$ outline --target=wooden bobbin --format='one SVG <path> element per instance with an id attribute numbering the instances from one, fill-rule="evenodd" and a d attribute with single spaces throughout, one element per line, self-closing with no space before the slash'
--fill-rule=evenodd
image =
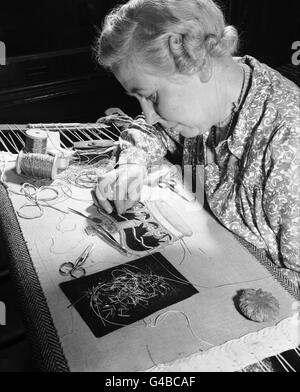
<path id="1" fill-rule="evenodd" d="M 74 155 L 74 151 L 70 151 L 65 149 L 61 149 L 61 151 L 56 151 L 54 150 L 48 151 L 48 154 L 52 156 L 56 156 L 57 158 L 57 166 L 59 170 L 66 170 L 69 165 L 71 157 Z"/>

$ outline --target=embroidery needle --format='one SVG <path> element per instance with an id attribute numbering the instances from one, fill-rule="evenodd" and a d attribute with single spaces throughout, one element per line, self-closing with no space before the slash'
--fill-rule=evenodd
<path id="1" fill-rule="evenodd" d="M 68 309 L 71 307 L 72 307 L 84 298 L 88 296 L 88 293 L 84 295 L 77 300 L 73 303 L 71 303 L 71 304 L 67 306 L 67 310 Z"/>
<path id="2" fill-rule="evenodd" d="M 88 216 L 79 211 L 72 209 L 74 208 L 69 207 L 68 209 L 72 212 L 86 218 L 87 219 L 91 221 L 98 226 L 96 228 L 101 227 L 101 229 L 112 241 L 117 242 L 113 236 L 102 226 L 97 222 L 96 222 L 94 218 Z"/>
<path id="3" fill-rule="evenodd" d="M 49 204 L 50 203 L 48 203 L 44 201 L 46 203 L 47 207 L 49 207 L 65 214 L 69 214 L 69 212 L 65 211 L 54 206 Z"/>
<path id="4" fill-rule="evenodd" d="M 124 254 L 128 254 L 127 250 L 121 246 L 111 234 L 102 226 L 92 218 L 74 209 L 69 207 L 69 210 L 74 213 L 86 218 L 87 219 L 93 222 L 95 226 L 93 227 L 97 233 L 101 236 L 103 240 L 108 242 L 111 246 L 116 247 Z"/>

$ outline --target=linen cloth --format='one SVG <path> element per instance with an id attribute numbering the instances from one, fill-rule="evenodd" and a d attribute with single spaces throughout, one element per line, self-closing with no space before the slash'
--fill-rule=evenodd
<path id="1" fill-rule="evenodd" d="M 189 359 L 191 355 L 200 355 L 227 342 L 275 325 L 279 322 L 288 318 L 294 314 L 293 305 L 295 301 L 262 265 L 226 230 L 209 215 L 198 201 L 191 203 L 185 201 L 166 188 L 163 199 L 170 204 L 193 231 L 193 236 L 184 238 L 188 251 L 183 251 L 182 244 L 178 241 L 162 250 L 162 254 L 198 289 L 199 294 L 150 316 L 144 320 L 122 328 L 100 339 L 96 339 L 73 307 L 68 308 L 69 302 L 57 285 L 69 278 L 63 277 L 58 272 L 60 265 L 66 261 L 74 261 L 86 246 L 92 242 L 96 248 L 85 265 L 88 275 L 131 260 L 132 258 L 123 256 L 96 237 L 89 237 L 85 230 L 88 223 L 85 219 L 74 214 L 65 214 L 46 206 L 42 218 L 30 220 L 17 217 L 37 274 L 69 367 L 73 371 L 140 371 L 149 370 L 160 364 L 168 364 L 180 359 Z M 248 288 L 261 288 L 272 293 L 279 300 L 280 312 L 275 321 L 259 324 L 244 318 L 236 307 L 236 297 L 239 291 Z M 72 199 L 65 197 L 55 203 L 55 207 L 66 211 L 69 206 L 88 214 L 94 213 L 90 191 L 74 187 L 72 189 Z M 27 180 L 16 174 L 13 167 L 8 168 L 4 178 L 11 189 L 19 191 L 21 183 Z M 284 348 L 293 348 L 300 343 L 300 337 L 290 330 L 288 325 L 281 336 Z M 176 234 L 176 229 L 160 215 L 155 203 L 156 194 L 154 200 L 150 198 L 145 203 L 160 222 Z M 9 193 L 16 212 L 26 201 L 24 196 Z M 240 363 L 241 368 L 257 361 L 261 354 L 257 357 L 245 354 L 247 359 Z M 170 310 L 155 326 L 156 317 Z M 265 352 L 266 356 L 277 351 L 268 347 Z M 190 369 L 202 371 L 201 364 Z M 56 186 L 55 180 L 51 185 Z M 222 369 L 218 363 L 218 370 Z"/>

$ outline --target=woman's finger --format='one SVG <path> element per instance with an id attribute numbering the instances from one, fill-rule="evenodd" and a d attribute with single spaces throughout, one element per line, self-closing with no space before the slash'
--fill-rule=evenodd
<path id="1" fill-rule="evenodd" d="M 112 170 L 107 173 L 103 175 L 98 178 L 97 188 L 99 191 L 99 196 L 104 200 L 109 199 L 107 200 L 112 200 L 114 196 L 113 191 L 113 186 L 117 179 L 118 175 L 116 171 L 117 170 Z"/>
<path id="2" fill-rule="evenodd" d="M 109 215 L 113 210 L 112 206 L 108 200 L 104 198 L 103 197 L 97 186 L 95 189 L 95 193 L 99 204 Z"/>
<path id="3" fill-rule="evenodd" d="M 127 203 L 131 206 L 140 199 L 141 194 L 143 185 L 143 178 L 142 176 L 138 176 L 131 181 L 128 187 L 128 198 Z"/>
<path id="4" fill-rule="evenodd" d="M 128 186 L 128 180 L 127 176 L 119 176 L 118 180 L 115 183 L 113 187 L 113 198 L 118 214 L 122 214 L 126 210 L 125 206 L 125 202 L 127 198 Z"/>
<path id="5" fill-rule="evenodd" d="M 100 205 L 101 205 L 107 213 L 111 213 L 112 211 L 112 207 L 109 201 L 109 200 L 113 200 L 114 195 L 113 192 L 113 186 L 116 181 L 117 177 L 117 173 L 116 170 L 113 170 L 98 178 L 98 182 L 96 188 L 96 195 Z"/>

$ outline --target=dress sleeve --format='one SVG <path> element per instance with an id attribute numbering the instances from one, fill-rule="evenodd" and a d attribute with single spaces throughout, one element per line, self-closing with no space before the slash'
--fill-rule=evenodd
<path id="1" fill-rule="evenodd" d="M 277 246 L 276 255 L 274 248 L 271 256 L 278 258 L 281 264 L 285 267 L 300 273 L 300 128 L 296 127 L 292 129 L 283 127 L 277 131 L 266 152 L 266 167 L 265 178 L 264 199 L 263 203 L 266 216 L 268 222 L 277 239 Z"/>
<path id="2" fill-rule="evenodd" d="M 174 153 L 180 143 L 180 138 L 179 134 L 172 133 L 171 130 L 167 130 L 159 124 L 151 125 L 147 124 L 143 116 L 138 116 L 121 134 L 119 139 L 121 148 L 121 151 L 118 162 L 119 164 L 132 163 L 137 163 L 148 167 L 149 166 L 160 162 L 165 155 L 169 152 Z"/>

